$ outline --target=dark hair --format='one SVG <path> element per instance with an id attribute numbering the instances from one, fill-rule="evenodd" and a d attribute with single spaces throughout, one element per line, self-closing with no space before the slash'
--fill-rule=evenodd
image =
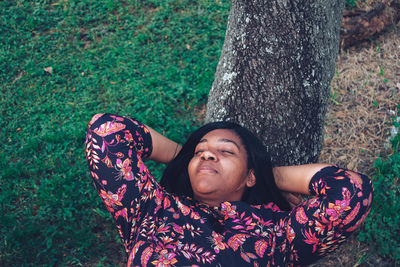
<path id="1" fill-rule="evenodd" d="M 274 179 L 269 155 L 266 148 L 256 136 L 247 129 L 235 123 L 229 122 L 212 122 L 201 127 L 192 133 L 176 157 L 169 163 L 164 171 L 160 184 L 169 192 L 174 194 L 188 196 L 193 198 L 193 193 L 188 172 L 188 165 L 194 154 L 195 148 L 203 136 L 209 132 L 218 129 L 226 129 L 234 131 L 240 138 L 247 152 L 247 163 L 248 169 L 253 169 L 256 179 L 256 184 L 252 187 L 246 189 L 241 200 L 252 205 L 266 204 L 270 202 L 274 203 L 282 210 L 289 210 L 290 206 L 286 199 L 281 195 L 280 191 L 277 187 Z"/>

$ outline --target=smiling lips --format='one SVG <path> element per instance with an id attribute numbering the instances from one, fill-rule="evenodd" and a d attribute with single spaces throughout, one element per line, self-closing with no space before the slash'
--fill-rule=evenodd
<path id="1" fill-rule="evenodd" d="M 208 165 L 202 165 L 198 168 L 198 172 L 201 173 L 218 173 L 217 170 L 212 167 Z"/>

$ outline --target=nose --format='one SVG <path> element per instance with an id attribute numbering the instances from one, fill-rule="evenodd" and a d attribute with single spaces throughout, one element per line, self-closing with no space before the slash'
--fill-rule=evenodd
<path id="1" fill-rule="evenodd" d="M 216 159 L 216 158 L 215 154 L 208 150 L 207 150 L 203 152 L 201 156 L 201 159 L 204 160 L 208 160 L 215 161 Z"/>

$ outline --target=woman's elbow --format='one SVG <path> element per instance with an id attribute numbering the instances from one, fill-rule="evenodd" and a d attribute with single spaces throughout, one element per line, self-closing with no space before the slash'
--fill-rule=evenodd
<path id="1" fill-rule="evenodd" d="M 91 119 L 88 125 L 89 129 L 94 123 L 95 122 L 101 117 L 105 114 L 103 113 L 97 113 L 99 114 L 95 114 Z"/>
<path id="2" fill-rule="evenodd" d="M 357 229 L 365 220 L 371 209 L 373 198 L 374 191 L 372 181 L 365 175 L 357 173 L 353 171 L 347 171 L 348 176 L 355 190 L 353 196 L 351 196 L 351 208 L 346 214 L 342 222 L 347 232 L 351 232 Z"/>

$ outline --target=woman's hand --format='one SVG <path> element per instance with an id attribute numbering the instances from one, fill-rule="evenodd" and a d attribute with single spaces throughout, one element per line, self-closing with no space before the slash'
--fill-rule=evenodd
<path id="1" fill-rule="evenodd" d="M 281 191 L 282 196 L 288 201 L 291 207 L 292 209 L 303 202 L 303 198 L 301 194 L 297 193 L 292 193 L 284 191 Z"/>

